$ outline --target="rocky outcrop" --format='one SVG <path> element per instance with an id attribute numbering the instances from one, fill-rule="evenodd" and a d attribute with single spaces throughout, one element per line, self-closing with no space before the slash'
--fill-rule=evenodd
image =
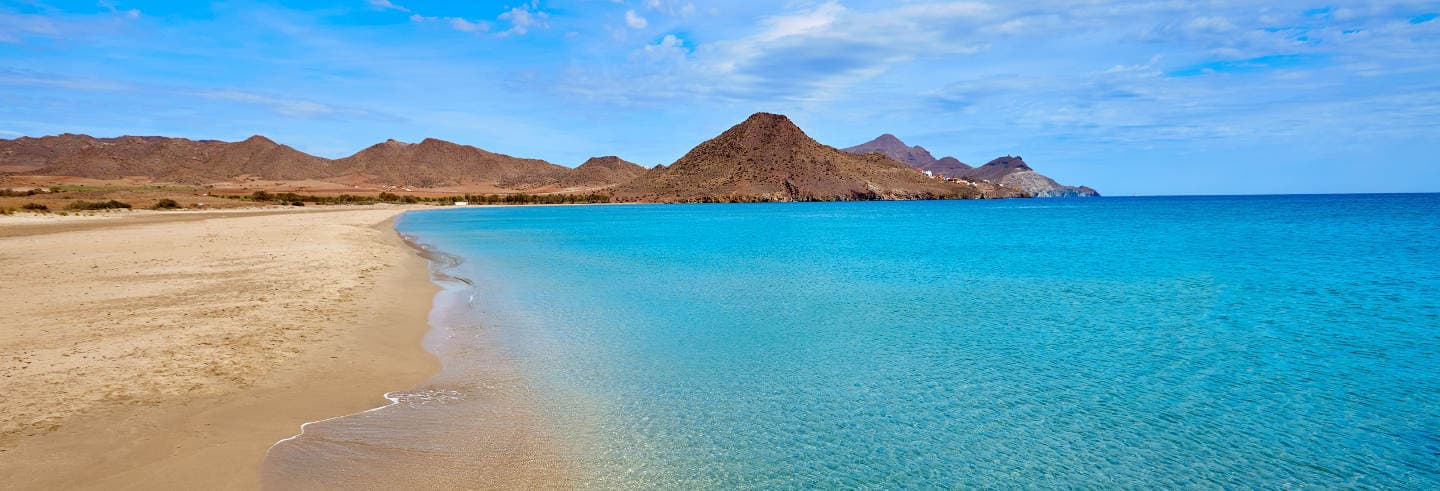
<path id="1" fill-rule="evenodd" d="M 983 180 L 1020 189 L 1036 197 L 1098 197 L 1099 193 L 1088 187 L 1063 185 L 1035 171 L 1018 156 L 1006 156 L 995 159 L 988 163 L 964 173 L 964 177 Z"/>

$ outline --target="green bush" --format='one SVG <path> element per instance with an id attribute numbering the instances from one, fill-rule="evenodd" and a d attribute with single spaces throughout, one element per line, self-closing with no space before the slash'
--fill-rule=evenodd
<path id="1" fill-rule="evenodd" d="M 157 210 L 177 209 L 181 207 L 179 203 L 172 199 L 166 198 L 158 201 L 150 208 Z"/>
<path id="2" fill-rule="evenodd" d="M 49 211 L 49 207 L 43 204 L 31 202 L 32 203 L 26 203 L 19 208 L 23 210 L 34 211 Z"/>
<path id="3" fill-rule="evenodd" d="M 64 209 L 71 210 L 81 211 L 90 210 L 121 209 L 128 209 L 133 208 L 131 204 L 125 203 L 114 200 L 110 200 L 105 202 L 98 202 L 78 201 L 68 204 Z"/>

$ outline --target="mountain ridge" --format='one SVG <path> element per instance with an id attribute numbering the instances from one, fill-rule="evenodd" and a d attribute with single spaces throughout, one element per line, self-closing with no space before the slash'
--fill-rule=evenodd
<path id="1" fill-rule="evenodd" d="M 235 142 L 152 136 L 125 136 L 104 138 L 68 133 L 53 136 L 0 139 L 0 174 L 89 178 L 100 180 L 141 178 L 173 184 L 316 187 L 337 192 L 348 189 L 419 189 L 541 194 L 602 191 L 622 201 L 794 201 L 1099 195 L 1087 187 L 1062 185 L 1037 172 L 1017 156 L 1005 156 L 974 169 L 952 157 L 936 158 L 922 146 L 909 146 L 889 132 L 872 141 L 842 150 L 817 142 L 784 115 L 760 112 L 692 148 L 673 163 L 646 168 L 615 156 L 593 157 L 573 169 L 538 159 L 521 158 L 430 137 L 413 144 L 389 138 L 339 159 L 317 157 L 257 134 Z"/>
<path id="2" fill-rule="evenodd" d="M 911 165 L 916 168 L 949 178 L 972 179 L 1018 188 L 1036 197 L 1081 197 L 1100 196 L 1094 189 L 1084 186 L 1069 186 L 1061 184 L 1031 168 L 1019 156 L 1005 156 L 994 159 L 980 167 L 972 167 L 952 157 L 935 158 L 921 146 L 910 146 L 892 134 L 885 133 L 868 142 L 843 149 L 843 151 L 856 154 L 869 153 L 879 153 Z"/>

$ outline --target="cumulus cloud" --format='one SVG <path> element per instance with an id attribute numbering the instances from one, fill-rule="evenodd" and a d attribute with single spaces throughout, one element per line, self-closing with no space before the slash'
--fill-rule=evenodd
<path id="1" fill-rule="evenodd" d="M 502 37 L 514 35 L 523 35 L 533 28 L 548 28 L 548 14 L 540 9 L 537 1 L 511 8 L 511 9 L 499 15 L 498 19 L 509 23 L 510 28 L 497 34 Z"/>
<path id="2" fill-rule="evenodd" d="M 642 51 L 647 59 L 654 60 L 668 59 L 673 60 L 683 59 L 688 54 L 688 50 L 685 46 L 684 40 L 672 34 L 667 34 L 655 44 L 649 44 L 644 47 Z"/>
<path id="3" fill-rule="evenodd" d="M 625 23 L 630 27 L 634 29 L 644 29 L 648 24 L 646 19 L 638 14 L 633 10 L 628 10 L 625 14 Z"/>

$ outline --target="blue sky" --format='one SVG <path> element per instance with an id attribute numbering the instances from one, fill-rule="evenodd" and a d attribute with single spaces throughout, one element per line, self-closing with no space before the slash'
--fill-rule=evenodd
<path id="1" fill-rule="evenodd" d="M 257 133 L 315 154 L 338 158 L 390 137 L 410 141 L 433 137 L 572 166 L 590 156 L 614 154 L 647 165 L 672 162 L 691 147 L 757 111 L 786 113 L 817 140 L 842 148 L 886 133 L 975 165 L 1000 155 L 1016 154 L 1061 182 L 1092 185 L 1108 195 L 1440 191 L 1440 2 L 1079 1 L 983 2 L 830 1 L 712 2 L 677 0 L 490 2 L 367 0 L 323 2 L 203 1 L 199 2 L 0 0 L 0 138 L 74 132 L 105 136 L 144 134 L 237 140 Z"/>

